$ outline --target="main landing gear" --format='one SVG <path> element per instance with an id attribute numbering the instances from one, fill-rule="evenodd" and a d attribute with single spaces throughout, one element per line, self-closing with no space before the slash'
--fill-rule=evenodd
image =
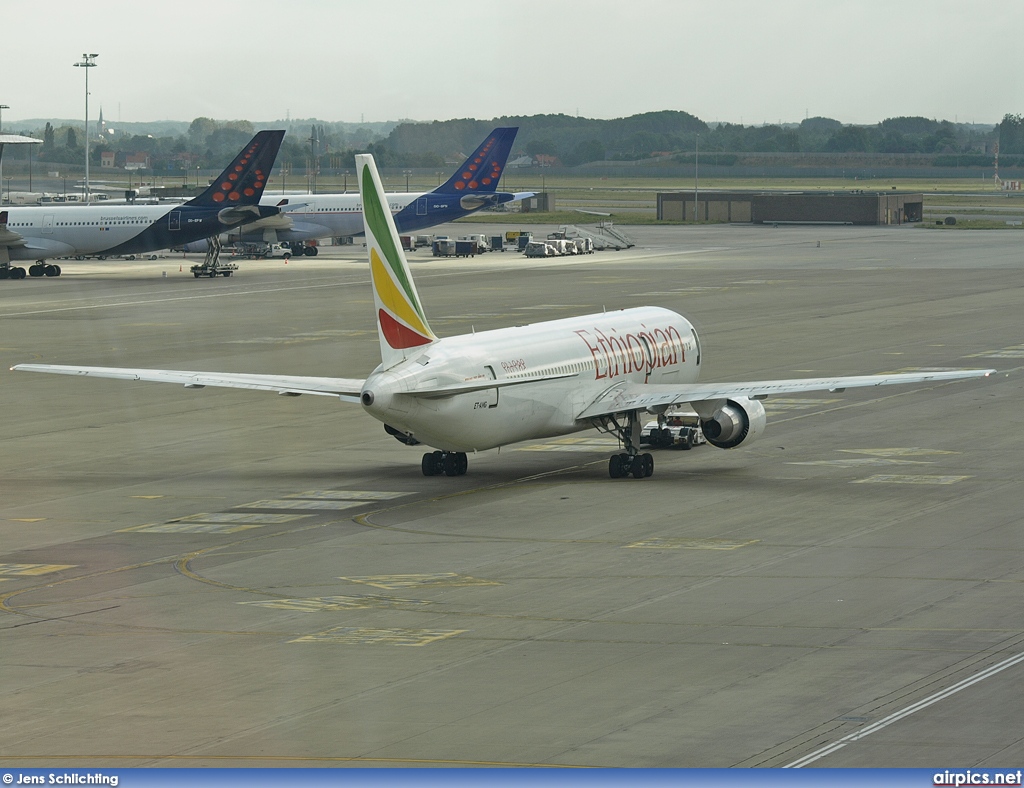
<path id="1" fill-rule="evenodd" d="M 624 446 L 625 451 L 611 456 L 608 467 L 610 478 L 625 478 L 631 476 L 636 479 L 651 477 L 654 471 L 654 457 L 649 453 L 640 453 L 639 448 L 641 428 L 638 411 L 631 411 L 626 414 L 625 424 L 621 424 L 614 415 L 604 417 L 595 425 L 600 430 L 616 436 Z"/>
<path id="2" fill-rule="evenodd" d="M 51 277 L 56 277 L 61 275 L 61 269 L 59 265 L 53 264 L 48 264 L 43 261 L 38 261 L 28 268 L 28 275 L 34 277 L 40 277 L 44 276 Z"/>
<path id="3" fill-rule="evenodd" d="M 614 478 L 624 478 L 631 475 L 638 479 L 652 476 L 654 471 L 654 458 L 650 453 L 636 454 L 621 453 L 612 456 L 609 461 L 609 477 Z"/>
<path id="4" fill-rule="evenodd" d="M 18 266 L 11 266 L 9 262 L 0 261 L 0 279 L 14 279 L 12 280 L 24 279 L 27 275 L 33 277 L 57 277 L 61 275 L 61 269 L 59 265 L 46 263 L 43 261 L 37 261 L 27 269 L 27 273 L 25 268 Z"/>
<path id="5" fill-rule="evenodd" d="M 423 476 L 435 476 L 439 475 L 456 476 L 464 475 L 468 468 L 468 459 L 466 454 L 462 452 L 453 452 L 436 451 L 423 454 L 421 465 Z"/>

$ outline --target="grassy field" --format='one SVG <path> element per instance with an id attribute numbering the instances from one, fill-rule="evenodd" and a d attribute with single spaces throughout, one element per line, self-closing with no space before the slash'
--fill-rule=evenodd
<path id="1" fill-rule="evenodd" d="M 554 197 L 556 211 L 548 213 L 483 213 L 461 220 L 468 223 L 487 223 L 514 226 L 525 222 L 552 224 L 593 224 L 605 220 L 618 224 L 670 224 L 656 220 L 657 193 L 675 191 L 693 192 L 693 179 L 667 178 L 618 178 L 561 176 L 534 169 L 505 172 L 499 187 L 504 192 L 548 192 Z M 699 179 L 699 190 L 734 191 L 786 191 L 833 192 L 859 190 L 885 192 L 921 192 L 924 196 L 925 221 L 919 226 L 935 229 L 1014 229 L 1005 222 L 1024 219 L 1024 192 L 997 191 L 991 179 L 819 179 Z M 437 187 L 445 175 L 440 173 L 430 178 L 415 175 L 385 178 L 385 188 L 390 191 L 428 191 Z M 354 191 L 356 187 L 354 176 L 346 181 L 341 177 L 321 177 L 315 185 L 318 192 Z M 970 214 L 1007 216 L 1003 221 L 990 218 L 962 219 L 954 226 L 935 225 L 935 221 L 954 211 L 959 215 Z M 268 193 L 282 187 L 272 179 Z M 287 185 L 291 188 L 305 186 L 304 182 Z M 693 222 L 670 222 L 674 224 L 689 224 Z"/>
<path id="2" fill-rule="evenodd" d="M 850 190 L 920 192 L 924 195 L 925 227 L 937 227 L 933 222 L 954 210 L 959 214 L 1005 213 L 1007 220 L 981 219 L 966 219 L 953 226 L 942 225 L 942 229 L 1002 229 L 1013 226 L 1004 222 L 1024 219 L 1024 192 L 1007 192 L 996 190 L 990 180 L 961 179 L 907 180 L 780 179 L 746 180 L 709 179 L 699 181 L 699 190 L 734 191 L 806 191 L 833 192 Z M 693 184 L 670 178 L 622 179 L 550 177 L 530 172 L 504 178 L 500 188 L 509 191 L 546 191 L 554 196 L 556 213 L 530 213 L 530 221 L 556 224 L 579 223 L 592 224 L 604 219 L 619 224 L 668 224 L 656 220 L 657 193 L 672 191 L 692 192 Z M 526 219 L 516 214 L 506 215 L 490 213 L 464 221 L 487 221 L 514 224 Z M 610 214 L 605 217 L 592 214 L 587 211 Z M 674 224 L 689 224 L 693 222 L 670 222 Z"/>

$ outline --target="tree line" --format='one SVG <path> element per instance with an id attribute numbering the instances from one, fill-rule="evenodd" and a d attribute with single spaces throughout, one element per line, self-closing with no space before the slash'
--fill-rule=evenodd
<path id="1" fill-rule="evenodd" d="M 1024 116 L 1008 114 L 995 127 L 910 116 L 890 118 L 873 125 L 851 125 L 826 117 L 810 117 L 799 123 L 752 125 L 707 122 L 683 111 L 660 111 L 607 120 L 556 114 L 421 122 L 407 121 L 385 124 L 363 124 L 291 121 L 277 162 L 284 167 L 319 170 L 353 169 L 355 153 L 372 152 L 382 167 L 447 169 L 459 155 L 469 154 L 495 126 L 517 126 L 519 130 L 513 156 L 549 156 L 570 167 L 604 160 L 638 160 L 661 154 L 675 154 L 679 161 L 693 155 L 698 146 L 701 154 L 718 153 L 720 163 L 728 163 L 734 153 L 822 153 L 933 154 L 937 163 L 968 161 L 971 156 L 987 162 L 998 141 L 1001 154 L 1024 154 Z M 194 119 L 181 134 L 104 134 L 103 139 L 91 126 L 90 159 L 97 166 L 106 151 L 149 154 L 152 171 L 163 172 L 216 168 L 238 151 L 259 128 L 281 128 L 281 122 L 255 124 L 247 120 L 220 120 L 203 117 Z M 68 123 L 56 128 L 47 122 L 45 128 L 22 132 L 41 138 L 44 144 L 34 154 L 40 161 L 78 165 L 83 159 L 83 127 Z M 25 151 L 10 150 L 11 158 L 25 157 Z"/>

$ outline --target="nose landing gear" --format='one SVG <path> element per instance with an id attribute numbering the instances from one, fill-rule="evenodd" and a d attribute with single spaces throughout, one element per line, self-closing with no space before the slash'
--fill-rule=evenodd
<path id="1" fill-rule="evenodd" d="M 460 476 L 466 474 L 468 467 L 468 459 L 466 454 L 462 452 L 453 452 L 436 451 L 425 453 L 422 458 L 421 467 L 424 476 L 435 476 L 439 475 L 454 476 Z"/>

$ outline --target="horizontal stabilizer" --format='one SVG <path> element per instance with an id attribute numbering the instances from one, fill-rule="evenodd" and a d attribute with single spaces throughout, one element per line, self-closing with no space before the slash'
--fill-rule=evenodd
<path id="1" fill-rule="evenodd" d="M 189 388 L 219 387 L 269 391 L 281 394 L 296 395 L 306 394 L 337 397 L 349 402 L 358 402 L 363 383 L 363 379 L 351 379 L 299 376 L 147 369 L 74 366 L 39 364 L 20 364 L 10 368 L 14 371 L 22 371 L 165 383 L 176 383 Z"/>

